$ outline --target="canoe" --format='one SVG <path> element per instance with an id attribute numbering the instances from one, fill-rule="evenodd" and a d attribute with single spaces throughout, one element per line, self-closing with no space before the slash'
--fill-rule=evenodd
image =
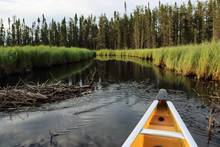
<path id="1" fill-rule="evenodd" d="M 172 102 L 164 100 L 154 100 L 144 115 L 126 140 L 122 146 L 123 147 L 198 147 L 184 123 L 179 114 L 175 108 Z"/>

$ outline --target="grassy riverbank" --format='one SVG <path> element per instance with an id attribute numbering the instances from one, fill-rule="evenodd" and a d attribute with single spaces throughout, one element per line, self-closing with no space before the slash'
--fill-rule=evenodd
<path id="1" fill-rule="evenodd" d="M 213 42 L 211 43 L 205 43 L 198 45 L 190 45 L 174 47 L 170 47 L 155 49 L 145 49 L 123 50 L 100 50 L 96 52 L 97 56 L 116 56 L 121 58 L 128 57 L 133 57 L 151 61 L 156 65 L 176 72 L 187 76 L 195 76 L 199 79 L 216 80 L 220 80 L 220 42 Z"/>
<path id="2" fill-rule="evenodd" d="M 94 57 L 95 57 L 95 52 L 86 49 L 74 48 L 57 47 L 41 46 L 27 46 L 23 47 L 0 47 L 0 73 L 2 74 L 19 73 L 31 70 L 35 68 L 43 68 L 57 65 L 68 64 L 90 59 Z"/>

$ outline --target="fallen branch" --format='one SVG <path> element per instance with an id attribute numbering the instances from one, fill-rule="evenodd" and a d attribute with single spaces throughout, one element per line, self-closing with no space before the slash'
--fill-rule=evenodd
<path id="1" fill-rule="evenodd" d="M 220 96 L 216 95 L 203 95 L 198 92 L 194 89 L 191 89 L 198 95 L 196 96 L 202 97 L 206 97 L 214 99 L 220 99 Z"/>
<path id="2" fill-rule="evenodd" d="M 15 87 L 9 86 L 3 88 L 0 88 L 0 111 L 4 111 L 15 110 L 20 107 L 25 106 L 38 106 L 43 103 L 49 103 L 57 101 L 61 101 L 66 99 L 78 97 L 89 93 L 92 91 L 94 82 L 95 72 L 94 72 L 90 81 L 87 85 L 81 86 L 77 86 L 64 84 L 60 82 L 53 84 L 44 83 L 42 84 L 27 84 L 23 82 L 23 85 L 18 85 L 22 82 L 20 80 L 17 85 L 13 86 Z"/>
<path id="3" fill-rule="evenodd" d="M 210 107 L 210 111 L 208 121 L 208 136 L 210 141 L 212 136 L 212 135 L 216 133 L 219 133 L 220 123 L 216 118 L 219 116 L 220 116 L 220 106 L 215 104 L 212 104 Z"/>

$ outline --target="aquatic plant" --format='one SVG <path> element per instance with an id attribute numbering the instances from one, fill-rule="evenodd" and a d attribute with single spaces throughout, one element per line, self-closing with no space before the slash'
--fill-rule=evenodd
<path id="1" fill-rule="evenodd" d="M 96 52 L 97 56 L 115 56 L 123 58 L 126 57 L 133 57 L 151 61 L 156 65 L 176 72 L 187 76 L 194 76 L 198 78 L 198 79 L 215 80 L 220 80 L 220 42 L 216 42 L 214 41 L 210 43 L 206 42 L 201 44 L 194 45 L 194 44 L 190 45 L 186 45 L 174 47 L 168 47 L 156 49 L 143 49 L 121 50 L 99 50 Z"/>
<path id="2" fill-rule="evenodd" d="M 78 62 L 89 59 L 95 56 L 95 52 L 86 49 L 76 48 L 55 47 L 43 46 L 28 46 L 20 47 L 16 46 L 18 47 L 0 47 L 0 73 L 4 73 L 5 74 L 17 72 L 22 72 L 36 68 L 50 67 L 51 66 L 64 64 L 68 64 Z"/>

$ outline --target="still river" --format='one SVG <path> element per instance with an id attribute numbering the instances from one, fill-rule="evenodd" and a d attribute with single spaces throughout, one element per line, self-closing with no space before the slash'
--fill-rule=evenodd
<path id="1" fill-rule="evenodd" d="M 219 83 L 208 83 L 200 82 L 196 80 L 177 75 L 169 71 L 164 71 L 146 62 L 140 61 L 126 60 L 122 61 L 113 59 L 109 60 L 105 60 L 99 59 L 69 66 L 61 67 L 57 67 L 32 73 L 25 75 L 6 77 L 0 78 L 0 86 L 16 84 L 20 78 L 26 81 L 41 82 L 59 80 L 71 84 L 81 85 L 85 84 L 88 79 L 88 75 L 96 69 L 95 84 L 95 90 L 89 94 L 78 98 L 65 100 L 59 103 L 45 104 L 37 108 L 23 108 L 19 111 L 8 113 L 0 112 L 0 147 L 21 147 L 42 147 L 47 146 L 64 147 L 68 146 L 79 147 L 116 147 L 121 145 L 133 129 L 155 97 L 160 88 L 166 88 L 169 94 L 169 98 L 174 104 L 187 126 L 199 147 L 220 147 L 220 135 L 215 133 L 208 145 L 207 128 L 207 117 L 210 103 L 210 99 L 205 97 L 201 98 L 196 95 L 195 90 L 201 94 L 207 95 L 211 93 L 219 90 Z"/>

